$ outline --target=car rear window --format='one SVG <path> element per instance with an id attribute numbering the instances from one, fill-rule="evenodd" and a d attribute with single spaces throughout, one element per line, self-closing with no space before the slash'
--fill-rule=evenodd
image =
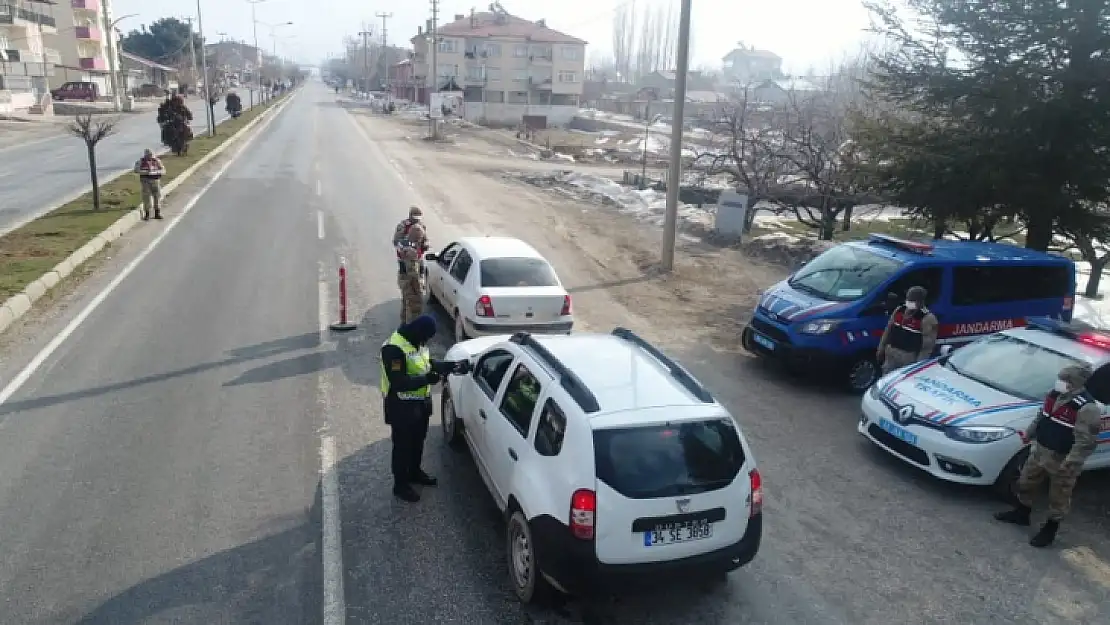
<path id="1" fill-rule="evenodd" d="M 598 430 L 594 432 L 595 462 L 598 479 L 625 497 L 636 499 L 660 498 L 700 493 L 723 488 L 732 482 L 744 465 L 745 455 L 737 431 L 730 419 L 716 419 L 704 421 L 626 428 Z"/>
<path id="2" fill-rule="evenodd" d="M 555 272 L 545 260 L 533 258 L 497 258 L 480 261 L 481 287 L 534 287 L 557 286 L 558 282 Z"/>

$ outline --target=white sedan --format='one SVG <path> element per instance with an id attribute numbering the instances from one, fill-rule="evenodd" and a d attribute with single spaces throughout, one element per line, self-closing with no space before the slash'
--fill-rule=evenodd
<path id="1" fill-rule="evenodd" d="M 456 340 L 464 340 L 470 337 L 526 331 L 533 333 L 569 333 L 573 326 L 571 299 L 549 262 L 531 246 L 519 239 L 503 237 L 465 237 L 449 244 L 438 253 L 428 253 L 426 258 L 429 299 L 437 301 L 453 319 Z"/>

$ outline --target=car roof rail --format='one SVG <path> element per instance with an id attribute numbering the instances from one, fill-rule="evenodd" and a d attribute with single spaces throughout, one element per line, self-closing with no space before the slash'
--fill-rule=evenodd
<path id="1" fill-rule="evenodd" d="M 636 345 L 646 351 L 668 368 L 671 375 L 701 402 L 711 403 L 715 401 L 711 393 L 683 367 L 650 343 L 629 329 L 621 327 L 616 327 L 611 334 Z"/>
<path id="2" fill-rule="evenodd" d="M 558 378 L 560 385 L 586 414 L 600 412 L 600 406 L 595 396 L 576 374 L 570 370 L 553 354 L 539 342 L 529 332 L 517 332 L 510 337 L 510 341 L 533 351 Z"/>

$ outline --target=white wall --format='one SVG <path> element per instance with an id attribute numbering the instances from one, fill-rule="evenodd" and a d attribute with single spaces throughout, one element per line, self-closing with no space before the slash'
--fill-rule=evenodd
<path id="1" fill-rule="evenodd" d="M 484 104 L 480 102 L 466 102 L 464 115 L 467 120 L 474 122 L 478 122 L 484 118 L 493 123 L 510 124 L 515 125 L 521 123 L 525 115 L 547 117 L 547 126 L 567 126 L 579 111 L 579 106 L 563 106 L 490 103 Z"/>
<path id="2" fill-rule="evenodd" d="M 0 114 L 11 114 L 21 111 L 25 111 L 37 102 L 33 93 L 25 92 L 14 92 L 7 90 L 0 90 Z"/>

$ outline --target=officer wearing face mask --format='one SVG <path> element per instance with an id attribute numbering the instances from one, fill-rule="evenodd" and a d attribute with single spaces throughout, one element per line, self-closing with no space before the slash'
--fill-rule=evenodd
<path id="1" fill-rule="evenodd" d="M 896 369 L 931 357 L 936 343 L 939 323 L 935 315 L 926 308 L 925 303 L 927 292 L 923 287 L 915 286 L 907 290 L 905 303 L 895 308 L 889 320 L 878 347 L 876 358 L 882 366 L 882 371 L 884 375 Z"/>
<path id="2" fill-rule="evenodd" d="M 1022 526 L 1029 526 L 1033 499 L 1036 491 L 1047 478 L 1050 482 L 1048 500 L 1047 520 L 1029 542 L 1033 547 L 1046 547 L 1054 541 L 1061 521 L 1070 509 L 1072 491 L 1086 461 L 1097 447 L 1102 410 L 1084 387 L 1092 374 L 1091 368 L 1075 365 L 1063 368 L 1059 373 L 1053 390 L 1048 393 L 1042 407 L 1029 430 L 1029 435 L 1033 442 L 1030 454 L 1017 481 L 1015 493 L 1018 503 L 1014 509 L 995 514 L 997 520 Z"/>

